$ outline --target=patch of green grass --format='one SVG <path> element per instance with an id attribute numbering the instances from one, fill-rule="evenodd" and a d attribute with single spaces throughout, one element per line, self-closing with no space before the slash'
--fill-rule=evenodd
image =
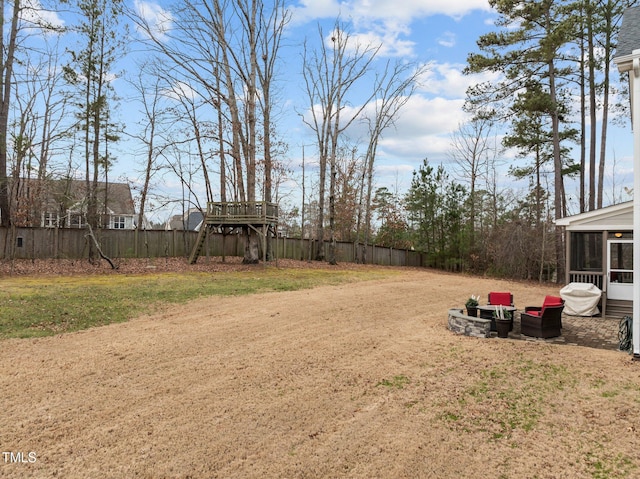
<path id="1" fill-rule="evenodd" d="M 382 386 L 395 389 L 403 389 L 405 385 L 407 385 L 410 381 L 406 376 L 402 375 L 397 375 L 399 376 L 394 376 L 392 380 L 384 379 L 375 385 L 378 386 Z"/>
<path id="2" fill-rule="evenodd" d="M 452 424 L 451 418 L 455 418 L 455 428 L 467 431 L 483 431 L 493 440 L 508 439 L 514 430 L 531 431 L 536 427 L 540 418 L 552 400 L 558 393 L 576 382 L 565 368 L 547 363 L 536 363 L 528 359 L 515 358 L 504 363 L 494 365 L 482 371 L 477 380 L 471 383 L 458 395 L 457 404 L 448 404 L 447 415 L 443 419 Z"/>
<path id="3" fill-rule="evenodd" d="M 460 418 L 460 416 L 454 413 L 450 412 L 445 412 L 442 417 L 447 421 L 458 421 Z"/>
<path id="4" fill-rule="evenodd" d="M 595 479 L 612 479 L 622 477 L 632 477 L 637 468 L 631 458 L 625 455 L 620 454 L 613 456 L 607 453 L 605 449 L 601 444 L 596 444 L 597 451 L 588 452 L 585 457 L 586 463 L 588 467 L 590 475 Z"/>
<path id="5" fill-rule="evenodd" d="M 217 273 L 174 273 L 143 275 L 76 276 L 57 278 L 7 278 L 0 281 L 0 339 L 15 337 L 21 338 L 47 336 L 55 334 L 81 330 L 97 326 L 126 321 L 142 314 L 156 311 L 161 305 L 184 303 L 202 297 L 244 295 L 262 292 L 289 291 L 312 288 L 318 286 L 383 278 L 398 273 L 393 270 L 340 271 L 319 269 L 285 269 L 266 268 L 252 271 Z"/>
<path id="6" fill-rule="evenodd" d="M 602 397 L 606 398 L 610 398 L 618 396 L 620 394 L 619 391 L 603 391 L 601 395 Z"/>

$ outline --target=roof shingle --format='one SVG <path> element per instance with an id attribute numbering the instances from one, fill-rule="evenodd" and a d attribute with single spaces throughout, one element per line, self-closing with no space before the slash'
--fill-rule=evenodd
<path id="1" fill-rule="evenodd" d="M 640 49 L 640 7 L 630 7 L 624 11 L 621 27 L 618 38 L 618 45 L 616 51 L 616 58 L 633 54 L 633 50 Z"/>

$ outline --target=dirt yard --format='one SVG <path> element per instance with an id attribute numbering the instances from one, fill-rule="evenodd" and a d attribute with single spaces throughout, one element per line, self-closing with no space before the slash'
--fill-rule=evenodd
<path id="1" fill-rule="evenodd" d="M 557 287 L 515 283 L 410 269 L 383 280 L 293 292 L 204 299 L 125 323 L 50 338 L 0 341 L 0 449 L 0 477 L 57 478 L 603 478 L 640 477 L 640 365 L 621 352 L 495 338 L 479 339 L 457 336 L 447 330 L 447 309 L 461 306 L 472 293 L 485 297 L 489 290 L 512 290 L 518 307 L 540 303 L 545 294 L 557 292 Z"/>

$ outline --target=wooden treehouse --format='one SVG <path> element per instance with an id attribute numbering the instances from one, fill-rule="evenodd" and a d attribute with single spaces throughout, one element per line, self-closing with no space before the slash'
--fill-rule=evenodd
<path id="1" fill-rule="evenodd" d="M 269 233 L 276 235 L 278 222 L 278 204 L 264 202 L 208 202 L 207 210 L 195 244 L 189 258 L 190 265 L 196 263 L 204 244 L 209 231 L 218 232 L 224 235 L 230 234 L 239 229 L 249 228 L 257 232 L 262 238 L 264 259 L 266 262 L 266 240 Z"/>

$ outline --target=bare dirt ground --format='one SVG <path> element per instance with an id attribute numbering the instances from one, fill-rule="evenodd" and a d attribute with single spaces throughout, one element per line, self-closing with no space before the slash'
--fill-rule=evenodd
<path id="1" fill-rule="evenodd" d="M 125 323 L 50 338 L 0 341 L 0 449 L 0 477 L 55 478 L 594 478 L 640 477 L 640 365 L 621 352 L 495 338 L 479 339 L 457 336 L 447 330 L 447 309 L 462 306 L 467 296 L 495 290 L 511 290 L 518 306 L 540 303 L 544 294 L 556 292 L 558 288 L 409 269 L 385 279 L 302 291 L 204 299 Z"/>

